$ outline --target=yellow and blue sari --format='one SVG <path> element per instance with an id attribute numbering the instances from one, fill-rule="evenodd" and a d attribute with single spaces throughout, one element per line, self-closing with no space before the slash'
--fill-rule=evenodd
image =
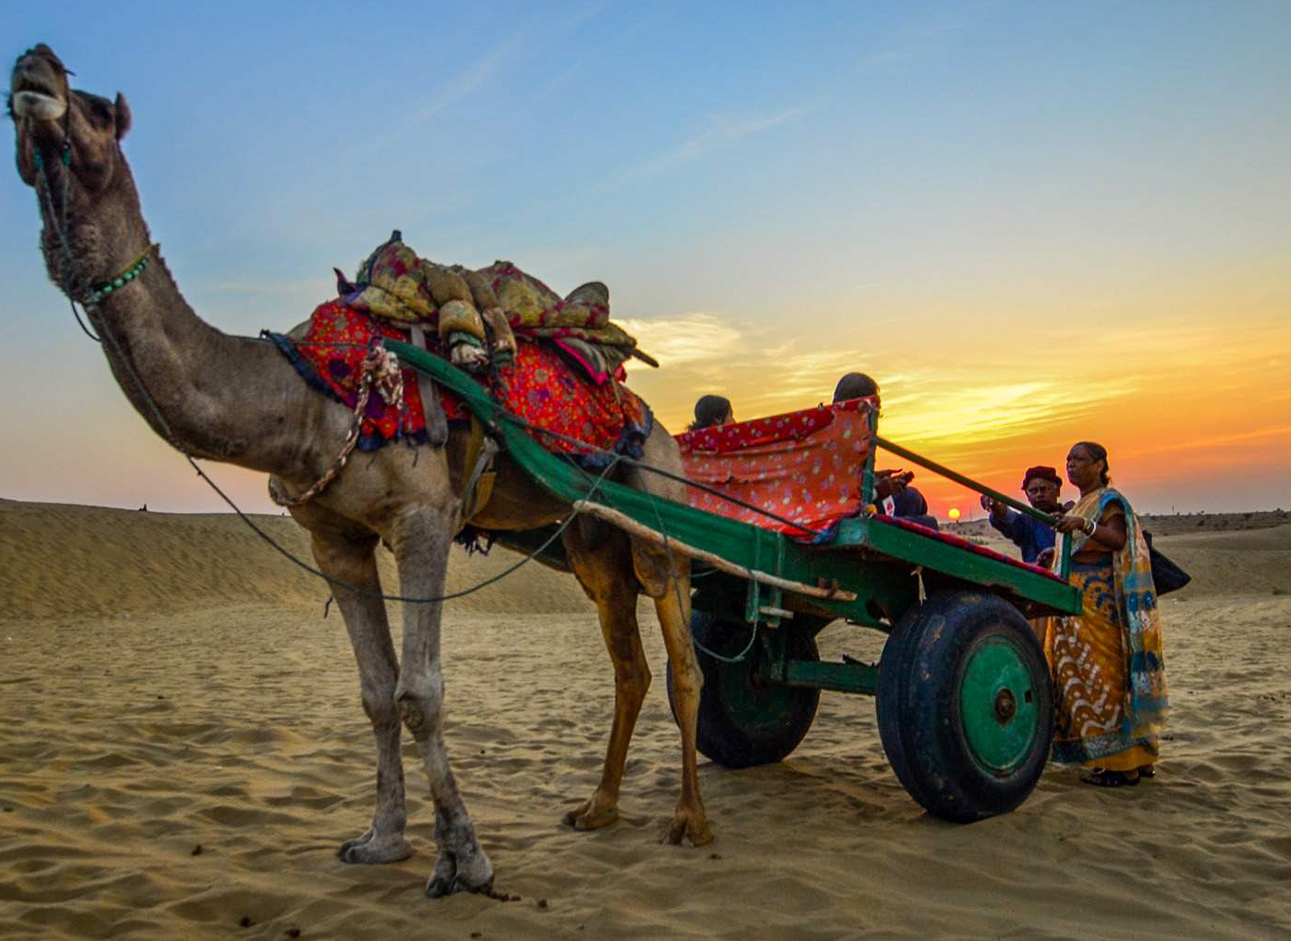
<path id="1" fill-rule="evenodd" d="M 1084 609 L 1081 615 L 1048 618 L 1043 646 L 1053 679 L 1056 717 L 1052 757 L 1055 761 L 1074 763 L 1116 771 L 1129 771 L 1155 763 L 1159 754 L 1159 732 L 1168 711 L 1161 626 L 1148 549 L 1136 517 L 1125 497 L 1110 487 L 1087 494 L 1070 512 L 1097 523 L 1110 510 L 1124 512 L 1127 535 L 1125 547 L 1092 564 L 1072 563 L 1070 581 L 1083 592 Z M 1059 538 L 1076 538 L 1072 551 L 1079 551 L 1089 538 L 1078 533 Z"/>

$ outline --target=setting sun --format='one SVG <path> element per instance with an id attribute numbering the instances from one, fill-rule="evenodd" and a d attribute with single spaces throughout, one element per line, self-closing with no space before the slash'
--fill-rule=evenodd
<path id="1" fill-rule="evenodd" d="M 960 510 L 956 507 L 952 507 L 948 512 L 949 518 L 953 521 L 960 519 L 961 514 Z"/>

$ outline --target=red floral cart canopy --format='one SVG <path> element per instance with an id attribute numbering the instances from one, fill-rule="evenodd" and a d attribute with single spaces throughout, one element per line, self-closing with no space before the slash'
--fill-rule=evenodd
<path id="1" fill-rule="evenodd" d="M 869 414 L 878 405 L 874 399 L 859 399 L 723 426 L 695 430 L 676 436 L 688 477 L 750 506 L 744 506 L 700 488 L 689 488 L 688 502 L 692 507 L 781 532 L 803 535 L 809 530 L 823 530 L 836 520 L 857 514 L 861 508 L 861 473 L 871 449 Z M 777 521 L 758 510 L 766 511 L 791 522 Z"/>

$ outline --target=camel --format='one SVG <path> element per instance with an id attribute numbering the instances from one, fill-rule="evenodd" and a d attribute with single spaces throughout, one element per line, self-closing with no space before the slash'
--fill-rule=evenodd
<path id="1" fill-rule="evenodd" d="M 151 239 L 121 143 L 132 123 L 124 96 L 111 100 L 70 88 L 66 67 L 43 43 L 18 58 L 11 77 L 10 111 L 16 126 L 18 175 L 36 191 L 43 223 L 41 247 L 49 277 L 70 299 L 81 302 L 101 339 L 111 372 L 128 399 L 152 429 L 189 457 L 224 462 L 267 473 L 272 491 L 301 495 L 333 464 L 353 422 L 349 409 L 310 390 L 286 358 L 268 341 L 226 334 L 202 321 L 188 305 Z M 310 534 L 313 557 L 332 588 L 357 660 L 362 704 L 375 736 L 377 767 L 375 811 L 369 828 L 337 851 L 345 863 L 387 863 L 408 857 L 404 771 L 399 748 L 403 725 L 418 744 L 434 803 L 437 856 L 425 890 L 432 898 L 459 891 L 491 891 L 495 869 L 480 845 L 450 765 L 442 734 L 444 697 L 440 645 L 441 603 L 403 604 L 403 649 L 396 655 L 373 553 L 382 540 L 396 557 L 400 596 L 431 599 L 443 595 L 449 542 L 462 526 L 465 435 L 453 429 L 446 440 L 413 447 L 384 447 L 361 461 L 349 461 L 319 495 L 289 511 Z M 562 535 L 570 567 L 596 607 L 615 676 L 615 707 L 601 778 L 591 795 L 564 815 L 564 822 L 582 831 L 615 821 L 628 747 L 651 677 L 634 610 L 639 592 L 653 598 L 673 675 L 673 693 L 682 746 L 682 793 L 664 839 L 702 845 L 712 840 L 697 776 L 696 723 L 701 680 L 690 634 L 688 564 L 600 522 L 579 515 Z M 488 530 L 528 530 L 565 519 L 572 508 L 541 490 L 502 456 L 491 500 L 472 524 Z M 645 445 L 644 462 L 682 474 L 677 443 L 657 422 Z M 617 479 L 663 497 L 684 500 L 684 485 L 629 467 Z"/>

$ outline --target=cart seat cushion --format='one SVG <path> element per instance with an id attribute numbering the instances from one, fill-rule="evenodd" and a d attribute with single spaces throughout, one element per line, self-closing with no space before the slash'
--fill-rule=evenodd
<path id="1" fill-rule="evenodd" d="M 692 431 L 676 436 L 687 475 L 721 494 L 693 487 L 687 491 L 690 506 L 762 527 L 796 535 L 811 535 L 827 528 L 832 522 L 860 512 L 862 470 L 871 448 L 869 417 L 878 404 L 872 399 L 859 399 L 738 423 Z"/>
<path id="2" fill-rule="evenodd" d="M 961 537 L 924 526 L 902 518 L 879 514 L 871 518 L 876 521 L 922 535 L 969 551 L 981 556 L 1004 562 L 1016 567 L 1049 577 L 1061 583 L 1065 583 L 1060 577 L 1043 567 L 1025 562 L 992 549 L 972 542 Z"/>

